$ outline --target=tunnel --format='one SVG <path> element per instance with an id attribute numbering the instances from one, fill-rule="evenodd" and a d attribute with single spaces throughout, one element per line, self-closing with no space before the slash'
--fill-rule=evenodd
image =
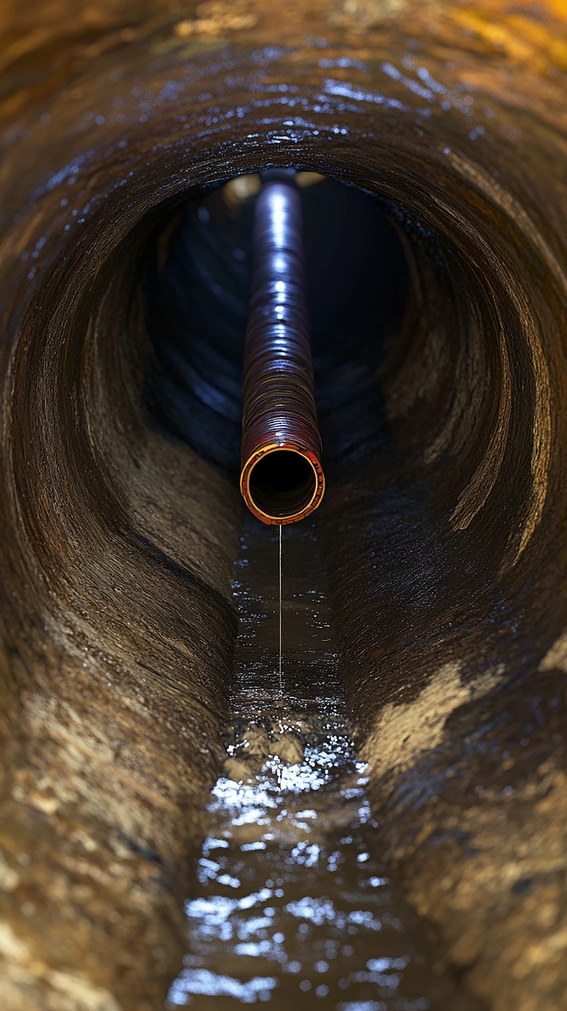
<path id="1" fill-rule="evenodd" d="M 245 510 L 238 489 L 243 347 L 250 280 L 252 213 L 262 171 L 293 167 L 301 195 L 317 409 L 327 488 L 314 522 L 325 570 L 341 690 L 353 722 L 353 744 L 369 769 L 368 800 L 377 824 L 376 844 L 419 921 L 431 932 L 464 997 L 494 1011 L 563 1011 L 567 981 L 565 686 L 567 631 L 565 590 L 567 231 L 564 179 L 567 47 L 564 5 L 558 2 L 448 4 L 319 0 L 307 8 L 251 2 L 99 2 L 78 10 L 65 1 L 22 8 L 9 0 L 0 16 L 3 58 L 0 254 L 2 320 L 1 650 L 0 1004 L 9 1011 L 38 1007 L 47 1011 L 154 1011 L 163 1007 L 187 945 L 184 911 L 203 837 L 203 810 L 225 759 L 221 730 L 228 717 L 238 623 L 232 587 Z"/>

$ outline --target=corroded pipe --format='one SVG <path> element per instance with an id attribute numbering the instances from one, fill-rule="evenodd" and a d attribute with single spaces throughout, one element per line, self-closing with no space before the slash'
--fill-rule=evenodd
<path id="1" fill-rule="evenodd" d="M 325 483 L 321 460 L 321 440 L 317 423 L 309 329 L 304 277 L 301 203 L 291 169 L 267 172 L 255 206 L 253 240 L 254 258 L 252 283 L 245 343 L 240 488 L 251 512 L 265 523 L 282 525 L 300 520 L 317 508 L 323 496 Z"/>

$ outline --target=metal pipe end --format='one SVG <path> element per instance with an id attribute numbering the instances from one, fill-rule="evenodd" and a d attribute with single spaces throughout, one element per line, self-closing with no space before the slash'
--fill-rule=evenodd
<path id="1" fill-rule="evenodd" d="M 325 490 L 325 479 L 320 460 L 314 452 L 285 443 L 265 445 L 253 452 L 243 465 L 240 482 L 241 492 L 250 511 L 264 523 L 279 525 L 290 524 L 305 518 L 319 506 Z"/>

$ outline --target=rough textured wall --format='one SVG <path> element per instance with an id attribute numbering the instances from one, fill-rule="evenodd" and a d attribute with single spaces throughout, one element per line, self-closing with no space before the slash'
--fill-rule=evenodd
<path id="1" fill-rule="evenodd" d="M 218 721 L 224 714 L 235 627 L 229 590 L 239 522 L 239 499 L 229 482 L 178 441 L 165 437 L 144 411 L 142 392 L 149 350 L 137 280 L 155 205 L 162 199 L 163 164 L 147 165 L 148 132 L 137 116 L 137 139 L 118 121 L 113 137 L 105 133 L 99 101 L 118 111 L 121 88 L 108 80 L 125 58 L 113 50 L 129 12 L 80 12 L 38 5 L 30 24 L 17 10 L 13 32 L 2 44 L 5 60 L 4 95 L 8 124 L 3 135 L 2 174 L 2 621 L 2 765 L 0 1003 L 4 1009 L 157 1008 L 179 967 L 185 932 L 182 902 L 192 853 L 200 841 L 200 812 L 219 765 Z M 170 193 L 186 185 L 170 179 Z"/>
<path id="2" fill-rule="evenodd" d="M 373 800 L 390 857 L 400 868 L 414 904 L 441 929 L 466 982 L 500 1010 L 563 1009 L 567 990 L 566 815 L 567 616 L 565 611 L 566 405 L 565 90 L 565 27 L 529 5 L 511 12 L 453 10 L 451 17 L 468 26 L 451 52 L 426 36 L 406 42 L 405 58 L 382 67 L 395 83 L 387 93 L 399 103 L 394 167 L 383 177 L 382 137 L 369 147 L 373 180 L 405 205 L 399 215 L 415 279 L 406 324 L 387 354 L 376 383 L 383 422 L 379 443 L 368 430 L 367 410 L 351 426 L 353 450 L 350 463 L 337 462 L 322 518 L 335 590 L 335 626 L 341 641 L 344 685 L 361 724 L 362 753 L 371 764 Z M 412 104 L 413 127 L 404 130 L 402 104 Z"/>
<path id="3" fill-rule="evenodd" d="M 196 200 L 210 185 L 271 162 L 320 171 L 361 186 L 385 200 L 404 244 L 413 282 L 404 321 L 379 370 L 365 372 L 352 404 L 322 414 L 330 487 L 320 525 L 327 540 L 346 691 L 361 720 L 361 738 L 373 770 L 375 804 L 414 901 L 440 928 L 471 985 L 489 996 L 497 1009 L 562 1008 L 567 930 L 561 887 L 565 875 L 564 670 L 565 590 L 565 77 L 567 46 L 563 4 L 325 3 L 279 7 L 265 3 L 103 3 L 78 9 L 65 1 L 2 8 L 2 133 L 0 230 L 2 422 L 2 820 L 1 840 L 3 1007 L 159 1009 L 181 948 L 184 869 L 199 836 L 199 807 L 218 764 L 217 725 L 224 709 L 233 633 L 228 588 L 240 514 L 235 483 L 160 426 L 143 395 L 157 369 L 147 335 L 143 263 L 179 205 Z"/>

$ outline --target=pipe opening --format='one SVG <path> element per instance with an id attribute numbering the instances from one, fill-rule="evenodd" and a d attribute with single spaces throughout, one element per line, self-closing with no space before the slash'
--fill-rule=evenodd
<path id="1" fill-rule="evenodd" d="M 247 489 L 252 511 L 267 517 L 275 517 L 288 521 L 304 513 L 310 506 L 317 492 L 318 477 L 314 466 L 305 456 L 288 449 L 280 450 L 276 449 L 262 456 L 248 471 L 246 477 Z"/>

